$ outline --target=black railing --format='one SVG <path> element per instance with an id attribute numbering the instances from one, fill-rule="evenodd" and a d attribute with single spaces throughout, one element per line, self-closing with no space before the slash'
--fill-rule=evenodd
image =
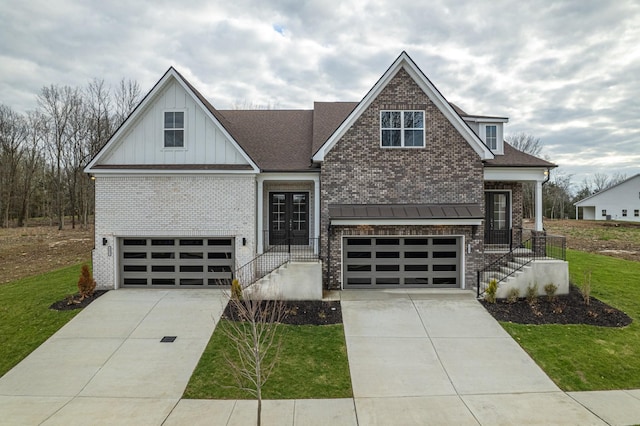
<path id="1" fill-rule="evenodd" d="M 549 259 L 566 260 L 566 240 L 565 236 L 545 235 L 541 233 L 532 232 L 531 237 L 522 242 L 481 270 L 477 270 L 477 294 L 478 298 L 483 295 L 490 281 L 495 280 L 498 284 L 514 274 L 535 260 L 544 259 Z"/>
<path id="2" fill-rule="evenodd" d="M 318 260 L 318 238 L 308 238 L 303 241 L 299 238 L 286 238 L 268 246 L 264 251 L 249 262 L 236 269 L 233 277 L 238 279 L 244 289 L 249 286 L 281 266 L 291 261 L 314 261 Z"/>

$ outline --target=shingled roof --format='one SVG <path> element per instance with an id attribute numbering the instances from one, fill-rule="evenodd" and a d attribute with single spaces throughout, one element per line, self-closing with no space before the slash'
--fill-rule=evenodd
<path id="1" fill-rule="evenodd" d="M 311 157 L 340 125 L 357 105 L 357 102 L 314 102 L 314 110 L 217 110 L 202 98 L 204 104 L 212 111 L 222 124 L 263 171 L 307 171 L 313 169 Z M 556 167 L 555 164 L 520 151 L 505 142 L 504 147 L 504 155 L 496 155 L 494 159 L 486 160 L 485 167 Z M 454 104 L 454 108 L 459 114 L 468 115 Z M 197 95 L 202 96 L 194 90 Z"/>

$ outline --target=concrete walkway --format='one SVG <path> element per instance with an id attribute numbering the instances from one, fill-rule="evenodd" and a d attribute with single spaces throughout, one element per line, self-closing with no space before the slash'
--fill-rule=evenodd
<path id="1" fill-rule="evenodd" d="M 468 292 L 435 292 L 345 291 L 340 294 L 354 395 L 353 399 L 323 400 L 284 400 L 264 401 L 263 425 L 318 425 L 537 424 L 623 425 L 640 423 L 640 390 L 566 393 L 560 391 Z M 99 424 L 112 425 L 242 425 L 255 423 L 256 401 L 179 400 L 223 309 L 225 295 L 216 290 L 118 290 L 105 295 L 92 304 L 0 380 L 0 424 L 51 425 Z M 178 336 L 174 343 L 160 343 L 162 336 Z"/>

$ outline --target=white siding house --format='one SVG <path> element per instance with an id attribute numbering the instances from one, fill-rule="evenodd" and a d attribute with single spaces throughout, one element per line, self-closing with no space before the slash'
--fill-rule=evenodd
<path id="1" fill-rule="evenodd" d="M 606 220 L 635 221 L 640 222 L 640 173 L 618 184 L 575 203 L 577 218 L 580 207 L 582 210 L 584 220 Z"/>

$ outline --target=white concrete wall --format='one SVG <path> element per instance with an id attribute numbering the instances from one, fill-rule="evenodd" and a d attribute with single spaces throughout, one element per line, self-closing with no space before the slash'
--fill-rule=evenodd
<path id="1" fill-rule="evenodd" d="M 236 268 L 255 257 L 256 184 L 254 175 L 184 175 L 180 176 L 107 176 L 98 176 L 95 181 L 96 203 L 95 228 L 95 249 L 93 255 L 93 273 L 99 288 L 115 288 L 118 253 L 117 238 L 127 236 L 196 236 L 200 237 L 217 236 L 236 237 Z M 246 238 L 247 246 L 242 246 L 242 238 Z M 107 240 L 107 245 L 102 244 L 103 237 Z"/>
<path id="2" fill-rule="evenodd" d="M 507 281 L 500 283 L 496 296 L 498 298 L 506 298 L 513 287 L 519 289 L 519 297 L 526 297 L 527 287 L 537 285 L 538 295 L 542 296 L 546 295 L 544 288 L 547 284 L 553 284 L 557 286 L 556 295 L 568 294 L 569 290 L 569 279 L 568 262 L 559 260 L 536 260 L 531 263 L 517 275 L 509 278 Z"/>
<path id="3" fill-rule="evenodd" d="M 321 300 L 323 295 L 322 278 L 322 265 L 320 261 L 315 262 L 291 262 L 284 265 L 244 290 L 244 297 L 266 300 Z"/>
<path id="4" fill-rule="evenodd" d="M 249 164 L 240 152 L 207 115 L 205 111 L 174 79 L 134 122 L 129 124 L 129 130 L 105 156 L 100 164 L 132 165 L 169 164 Z M 183 148 L 164 148 L 164 111 L 183 111 L 185 115 L 185 140 Z"/>

